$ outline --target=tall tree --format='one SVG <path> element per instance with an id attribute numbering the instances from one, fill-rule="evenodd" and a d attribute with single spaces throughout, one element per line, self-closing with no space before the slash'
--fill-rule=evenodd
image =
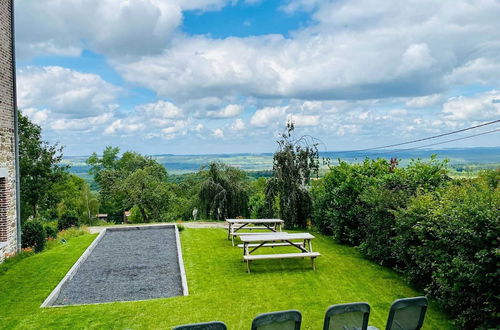
<path id="1" fill-rule="evenodd" d="M 126 198 L 126 207 L 131 209 L 134 205 L 139 209 L 143 222 L 160 221 L 168 209 L 170 198 L 167 182 L 167 173 L 165 169 L 162 165 L 155 162 L 143 168 L 139 168 L 128 176 L 122 183 L 121 188 Z"/>
<path id="2" fill-rule="evenodd" d="M 206 178 L 201 185 L 199 196 L 202 211 L 205 216 L 219 220 L 230 217 L 243 216 L 248 216 L 248 186 L 246 173 L 233 167 L 220 163 L 213 162 L 208 165 L 208 170 L 205 171 Z"/>
<path id="3" fill-rule="evenodd" d="M 53 185 L 62 180 L 67 172 L 67 166 L 61 164 L 63 147 L 56 144 L 51 145 L 42 140 L 42 131 L 40 126 L 33 123 L 19 111 L 19 142 L 21 210 L 22 220 L 32 217 L 38 216 L 40 207 L 48 208 L 51 201 L 50 192 Z"/>
<path id="4" fill-rule="evenodd" d="M 271 213 L 277 198 L 278 201 L 280 217 L 284 220 L 286 225 L 292 227 L 305 227 L 310 216 L 312 203 L 310 193 L 307 187 L 311 179 L 311 175 L 317 175 L 319 170 L 319 161 L 318 144 L 314 138 L 307 136 L 303 136 L 297 139 L 293 137 L 294 127 L 293 122 L 288 122 L 286 130 L 278 141 L 278 150 L 274 153 L 273 160 L 273 176 L 269 180 L 266 189 L 266 201 L 268 212 Z"/>
<path id="5" fill-rule="evenodd" d="M 99 189 L 99 199 L 102 212 L 113 214 L 118 214 L 123 211 L 122 207 L 124 196 L 118 192 L 118 188 L 117 185 L 125 178 L 120 176 L 119 165 L 119 148 L 114 148 L 108 145 L 103 152 L 102 157 L 99 157 L 95 152 L 87 159 L 87 163 L 90 167 L 89 174 L 93 175 L 95 181 Z"/>
<path id="6" fill-rule="evenodd" d="M 156 161 L 150 157 L 147 157 L 135 152 L 128 151 L 119 156 L 119 148 L 106 147 L 101 158 L 95 153 L 90 156 L 87 162 L 91 167 L 89 173 L 93 175 L 96 182 L 99 188 L 99 194 L 101 205 L 101 210 L 112 215 L 121 217 L 122 212 L 135 206 L 140 210 L 142 221 L 158 221 L 161 216 L 165 213 L 169 203 L 169 194 L 167 180 L 167 173 L 164 167 Z"/>
<path id="7" fill-rule="evenodd" d="M 51 215 L 60 219 L 64 216 L 70 216 L 79 219 L 80 223 L 91 224 L 99 209 L 99 203 L 95 195 L 90 190 L 89 186 L 84 179 L 72 174 L 66 174 L 63 180 L 53 185 L 50 196 L 54 199 L 55 206 Z"/>

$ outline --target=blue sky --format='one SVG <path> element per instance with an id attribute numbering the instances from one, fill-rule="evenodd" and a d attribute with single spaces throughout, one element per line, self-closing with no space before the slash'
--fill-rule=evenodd
<path id="1" fill-rule="evenodd" d="M 500 2 L 492 0 L 427 1 L 321 0 L 82 0 L 64 1 L 25 0 L 16 2 L 16 39 L 19 107 L 35 122 L 42 126 L 45 139 L 65 145 L 66 155 L 86 155 L 110 145 L 149 154 L 171 153 L 176 154 L 258 152 L 274 152 L 276 137 L 289 119 L 296 122 L 297 134 L 308 134 L 320 138 L 329 150 L 359 149 L 422 138 L 498 119 L 500 115 Z M 499 134 L 495 133 L 442 146 L 454 147 L 499 146 Z"/>

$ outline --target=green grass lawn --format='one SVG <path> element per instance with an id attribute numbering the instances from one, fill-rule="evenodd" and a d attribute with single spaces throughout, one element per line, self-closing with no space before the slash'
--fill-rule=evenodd
<path id="1" fill-rule="evenodd" d="M 299 309 L 303 316 L 303 329 L 321 329 L 324 313 L 330 304 L 365 301 L 371 305 L 370 324 L 383 329 L 391 302 L 397 298 L 414 296 L 422 294 L 409 287 L 398 274 L 364 259 L 355 249 L 333 243 L 331 239 L 320 235 L 313 242 L 315 250 L 323 255 L 316 260 L 317 270 L 312 271 L 309 260 L 298 259 L 257 261 L 252 264 L 252 273 L 248 274 L 242 259 L 242 250 L 231 246 L 223 229 L 187 229 L 181 232 L 181 238 L 190 296 L 158 299 L 148 301 L 51 308 L 40 309 L 39 306 L 96 236 L 88 235 L 72 238 L 65 244 L 20 261 L 0 276 L 0 329 L 27 328 L 39 329 L 48 328 L 167 329 L 179 324 L 216 320 L 224 321 L 230 329 L 249 329 L 253 318 L 260 313 L 288 309 Z M 424 325 L 424 329 L 452 329 L 450 322 L 432 301 Z"/>

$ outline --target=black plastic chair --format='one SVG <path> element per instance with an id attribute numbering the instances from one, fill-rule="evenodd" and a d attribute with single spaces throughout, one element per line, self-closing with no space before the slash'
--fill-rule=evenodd
<path id="1" fill-rule="evenodd" d="M 261 314 L 254 318 L 251 329 L 254 330 L 300 330 L 302 318 L 302 316 L 300 312 L 296 310 L 286 310 L 288 311 L 283 311 L 267 313 Z"/>
<path id="2" fill-rule="evenodd" d="M 407 298 L 395 300 L 391 306 L 387 323 L 386 330 L 418 330 L 422 328 L 428 304 L 428 301 L 426 297 L 415 297 L 413 298 Z"/>
<path id="3" fill-rule="evenodd" d="M 227 327 L 225 323 L 218 321 L 212 321 L 214 322 L 199 323 L 182 325 L 174 327 L 173 330 L 227 330 Z"/>
<path id="4" fill-rule="evenodd" d="M 324 322 L 323 330 L 355 330 L 367 330 L 370 311 L 370 306 L 366 303 L 360 302 L 358 303 L 337 304 L 329 307 L 326 312 Z"/>

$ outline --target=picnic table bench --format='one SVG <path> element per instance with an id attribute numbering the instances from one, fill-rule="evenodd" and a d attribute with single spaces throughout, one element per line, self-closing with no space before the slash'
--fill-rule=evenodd
<path id="1" fill-rule="evenodd" d="M 272 232 L 281 232 L 284 221 L 280 219 L 225 219 L 228 224 L 228 239 L 231 239 L 233 247 L 234 245 L 234 238 L 238 236 L 249 234 L 261 235 L 266 233 L 256 233 L 240 232 L 241 229 L 250 230 L 266 229 Z"/>
<path id="2" fill-rule="evenodd" d="M 294 234 L 279 232 L 274 233 L 267 233 L 263 235 L 241 235 L 240 238 L 243 243 L 243 259 L 247 265 L 247 271 L 250 272 L 250 261 L 256 260 L 273 259 L 300 258 L 311 257 L 312 267 L 315 271 L 314 259 L 320 255 L 320 252 L 313 252 L 312 245 L 312 241 L 315 237 L 308 233 L 292 233 Z M 297 253 L 265 254 L 253 255 L 251 254 L 262 247 L 273 247 L 275 246 L 291 246 L 296 248 L 301 252 Z"/>

